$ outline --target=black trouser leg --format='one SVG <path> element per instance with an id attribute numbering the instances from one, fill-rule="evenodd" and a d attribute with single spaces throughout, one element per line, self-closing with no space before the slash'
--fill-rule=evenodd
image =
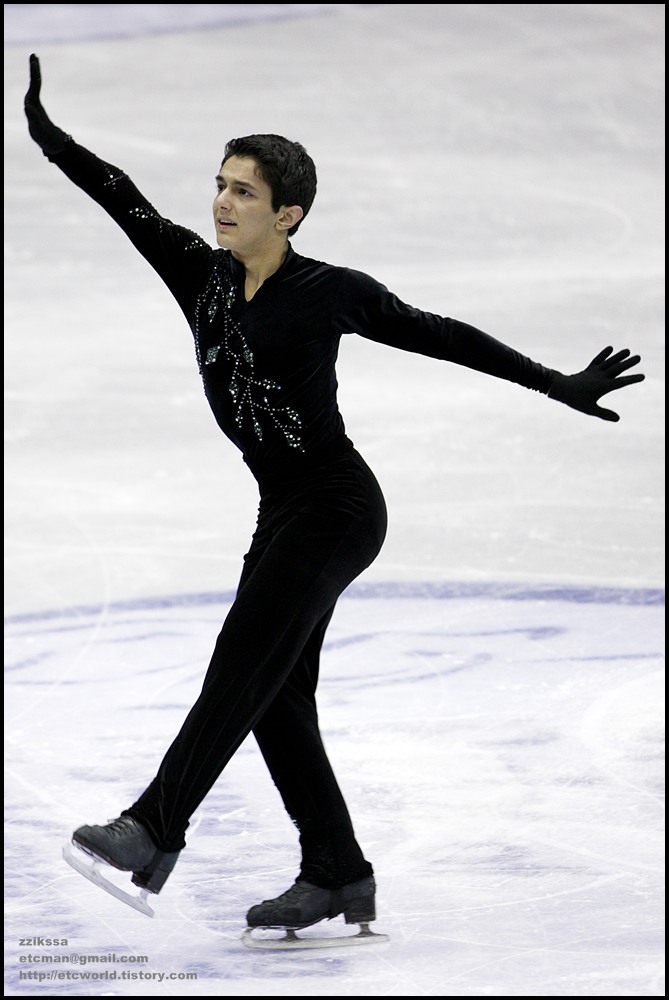
<path id="1" fill-rule="evenodd" d="M 385 535 L 385 506 L 377 483 L 360 457 L 352 452 L 326 468 L 294 482 L 273 483 L 263 491 L 257 529 L 237 596 L 220 633 L 200 695 L 161 764 L 156 778 L 128 812 L 147 826 L 158 847 L 167 852 L 184 847 L 184 833 L 191 816 L 249 732 L 258 728 L 259 741 L 289 810 L 303 826 L 303 838 L 317 845 L 323 833 L 312 829 L 313 802 L 329 798 L 329 829 L 344 832 L 351 823 L 320 740 L 313 694 L 304 695 L 316 683 L 318 653 L 327 621 L 340 594 L 376 557 Z M 294 747 L 305 746 L 313 757 L 305 780 L 299 778 L 304 756 L 294 757 L 277 751 L 277 743 L 290 732 Z M 339 878 L 328 861 L 329 879 Z M 297 666 L 294 683 L 282 691 Z M 272 707 L 266 726 L 258 725 Z"/>
<path id="2" fill-rule="evenodd" d="M 332 614 L 331 610 L 313 632 L 292 672 L 254 729 L 254 734 L 289 815 L 299 830 L 302 853 L 300 877 L 324 888 L 336 889 L 372 874 L 373 869 L 365 859 L 355 837 L 349 812 L 326 753 L 319 728 L 315 696 L 321 645 Z"/>

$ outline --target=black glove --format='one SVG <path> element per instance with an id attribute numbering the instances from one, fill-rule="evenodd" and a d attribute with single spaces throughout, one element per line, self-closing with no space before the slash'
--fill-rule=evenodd
<path id="1" fill-rule="evenodd" d="M 28 122 L 29 132 L 32 138 L 41 148 L 46 156 L 56 155 L 61 152 L 72 138 L 51 122 L 43 108 L 40 101 L 41 75 L 39 58 L 33 53 L 30 57 L 30 84 L 24 100 L 24 107 Z"/>
<path id="2" fill-rule="evenodd" d="M 618 413 L 598 406 L 597 402 L 600 397 L 609 392 L 644 380 L 644 374 L 635 374 L 620 378 L 621 373 L 637 364 L 640 360 L 639 355 L 631 356 L 627 348 L 612 355 L 613 347 L 607 347 L 596 356 L 584 371 L 568 376 L 556 371 L 552 372 L 553 379 L 548 396 L 584 413 L 615 422 L 620 419 Z"/>

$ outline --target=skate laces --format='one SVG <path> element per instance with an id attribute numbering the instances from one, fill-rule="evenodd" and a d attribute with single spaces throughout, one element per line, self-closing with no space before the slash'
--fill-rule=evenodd
<path id="1" fill-rule="evenodd" d="M 112 836 L 124 836 L 139 824 L 131 817 L 121 816 L 112 821 L 104 827 Z"/>
<path id="2" fill-rule="evenodd" d="M 290 903 L 299 901 L 303 897 L 312 894 L 314 890 L 321 891 L 328 891 L 304 881 L 296 881 L 291 887 L 277 898 L 275 902 L 288 902 Z"/>

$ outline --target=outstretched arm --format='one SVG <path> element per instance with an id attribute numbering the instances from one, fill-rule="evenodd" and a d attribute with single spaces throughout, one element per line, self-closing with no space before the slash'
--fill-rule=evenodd
<path id="1" fill-rule="evenodd" d="M 340 268 L 340 283 L 337 294 L 337 307 L 342 333 L 356 332 L 368 339 L 404 350 L 447 361 L 502 379 L 508 380 L 551 397 L 584 413 L 609 421 L 619 421 L 617 413 L 598 406 L 598 400 L 608 392 L 645 379 L 641 373 L 620 377 L 641 360 L 625 349 L 613 354 L 613 347 L 608 347 L 599 353 L 583 372 L 568 376 L 544 366 L 468 323 L 419 310 L 403 302 L 383 285 L 364 273 Z"/>
<path id="2" fill-rule="evenodd" d="M 102 207 L 127 235 L 137 249 L 164 281 L 179 303 L 190 322 L 199 296 L 214 264 L 214 250 L 195 233 L 170 221 L 159 213 L 120 168 L 96 156 L 51 122 L 40 101 L 41 79 L 40 64 L 36 55 L 30 55 L 30 83 L 24 103 L 30 135 L 47 157 L 74 183 Z"/>
<path id="3" fill-rule="evenodd" d="M 64 149 L 68 142 L 72 141 L 71 137 L 53 124 L 47 115 L 41 103 L 40 97 L 41 85 L 41 73 L 39 59 L 34 53 L 30 55 L 30 84 L 24 100 L 24 108 L 28 123 L 29 132 L 34 141 L 40 146 L 46 156 L 58 155 Z"/>
<path id="4" fill-rule="evenodd" d="M 621 377 L 623 372 L 638 364 L 641 358 L 637 355 L 631 356 L 627 348 L 612 355 L 613 347 L 607 347 L 596 356 L 582 372 L 567 376 L 557 371 L 552 371 L 552 383 L 548 392 L 548 396 L 581 412 L 614 422 L 620 419 L 618 414 L 613 411 L 599 406 L 598 401 L 602 396 L 612 391 L 644 380 L 645 376 L 639 373 Z"/>

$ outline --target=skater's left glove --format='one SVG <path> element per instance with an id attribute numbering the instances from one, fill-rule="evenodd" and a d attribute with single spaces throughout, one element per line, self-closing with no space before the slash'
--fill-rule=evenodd
<path id="1" fill-rule="evenodd" d="M 644 380 L 645 376 L 639 373 L 623 377 L 621 374 L 641 361 L 639 355 L 631 356 L 629 349 L 624 349 L 613 355 L 613 347 L 607 347 L 594 358 L 584 371 L 568 376 L 556 371 L 552 371 L 552 383 L 548 392 L 548 396 L 586 414 L 596 416 L 602 419 L 615 422 L 620 419 L 618 414 L 613 411 L 599 406 L 597 402 L 601 396 L 612 391 Z"/>
<path id="2" fill-rule="evenodd" d="M 24 100 L 24 108 L 28 123 L 29 132 L 34 141 L 39 145 L 47 157 L 56 155 L 61 152 L 72 138 L 62 130 L 53 124 L 47 115 L 40 101 L 41 79 L 41 74 L 39 58 L 33 53 L 30 57 L 30 84 Z"/>

